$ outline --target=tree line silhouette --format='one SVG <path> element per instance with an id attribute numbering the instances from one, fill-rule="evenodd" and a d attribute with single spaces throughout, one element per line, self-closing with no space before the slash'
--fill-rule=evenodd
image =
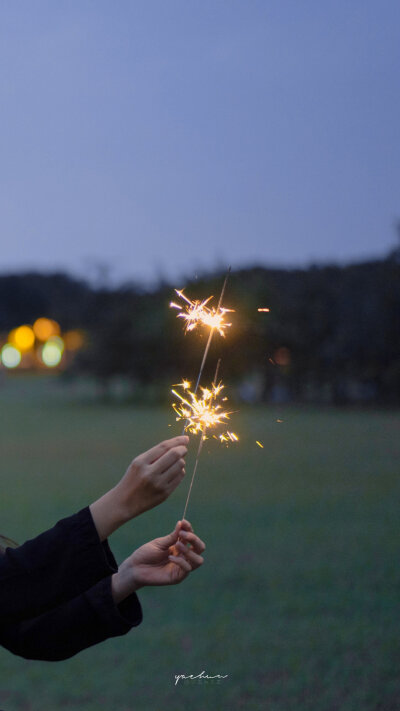
<path id="1" fill-rule="evenodd" d="M 300 269 L 244 268 L 231 273 L 223 305 L 236 310 L 231 315 L 232 326 L 223 338 L 215 334 L 204 381 L 211 380 L 217 357 L 222 357 L 222 376 L 237 396 L 250 402 L 267 401 L 308 401 L 342 404 L 355 402 L 400 405 L 400 251 L 396 249 L 382 259 L 344 266 L 312 266 Z M 63 274 L 24 273 L 0 276 L 0 330 L 3 334 L 21 323 L 32 323 L 37 317 L 45 315 L 58 321 L 63 329 L 82 328 L 86 333 L 86 345 L 75 360 L 70 373 L 86 373 L 96 377 L 106 391 L 115 378 L 122 378 L 132 386 L 132 392 L 143 392 L 151 388 L 161 396 L 169 391 L 163 386 L 196 375 L 208 332 L 198 331 L 184 335 L 182 322 L 168 305 L 174 297 L 173 285 L 163 282 L 150 289 L 135 284 L 96 287 L 82 280 Z M 174 285 L 183 288 L 190 298 L 203 299 L 213 294 L 215 307 L 225 274 L 214 272 Z M 261 307 L 270 309 L 269 313 L 257 311 Z"/>

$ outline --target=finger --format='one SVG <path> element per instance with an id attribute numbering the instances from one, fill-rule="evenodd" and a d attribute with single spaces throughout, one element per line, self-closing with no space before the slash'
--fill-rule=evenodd
<path id="1" fill-rule="evenodd" d="M 181 538 L 183 542 L 187 542 L 191 544 L 196 553 L 203 553 L 206 547 L 204 542 L 197 536 L 193 532 L 189 532 L 184 530 L 179 530 L 179 538 Z"/>
<path id="2" fill-rule="evenodd" d="M 162 473 L 163 479 L 168 486 L 173 483 L 175 479 L 179 477 L 182 473 L 185 474 L 185 463 L 184 459 L 180 458 L 179 460 L 172 465 L 169 469 Z"/>
<path id="3" fill-rule="evenodd" d="M 181 567 L 183 571 L 187 573 L 191 572 L 192 568 L 190 564 L 186 559 L 181 556 L 179 556 L 169 555 L 168 557 L 170 561 L 175 563 Z"/>
<path id="4" fill-rule="evenodd" d="M 179 532 L 177 528 L 175 527 L 174 531 L 173 531 L 169 534 L 163 537 L 159 537 L 157 540 L 157 544 L 161 550 L 166 550 L 171 546 L 175 544 L 178 538 Z"/>
<path id="5" fill-rule="evenodd" d="M 180 526 L 180 530 L 179 537 L 182 530 L 183 532 L 184 530 L 189 531 L 193 531 L 192 527 L 189 521 L 185 519 L 184 519 L 179 522 Z"/>
<path id="6" fill-rule="evenodd" d="M 195 550 L 186 547 L 184 543 L 178 540 L 175 546 L 184 556 L 191 564 L 193 569 L 197 568 L 204 563 L 204 558 L 200 555 L 193 551 Z"/>
<path id="7" fill-rule="evenodd" d="M 169 497 L 182 481 L 186 473 L 184 468 L 177 473 L 173 478 L 169 480 L 167 484 L 165 485 L 164 490 L 166 497 Z"/>
<path id="8" fill-rule="evenodd" d="M 193 529 L 191 524 L 187 519 L 183 519 L 181 522 L 181 528 L 193 532 Z"/>
<path id="9" fill-rule="evenodd" d="M 172 466 L 180 459 L 184 458 L 187 452 L 187 447 L 182 445 L 172 448 L 160 457 L 151 465 L 153 473 L 157 475 L 162 473 L 168 470 Z"/>
<path id="10" fill-rule="evenodd" d="M 148 464 L 152 464 L 154 462 L 171 449 L 176 446 L 187 446 L 189 441 L 189 437 L 184 435 L 182 436 L 178 436 L 162 442 L 147 451 L 143 453 L 142 457 L 144 462 Z"/>

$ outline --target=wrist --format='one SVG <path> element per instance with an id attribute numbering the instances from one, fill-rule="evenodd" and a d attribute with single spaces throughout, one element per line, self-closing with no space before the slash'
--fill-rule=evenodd
<path id="1" fill-rule="evenodd" d="M 119 493 L 115 487 L 102 496 L 102 497 L 91 504 L 89 508 L 98 534 L 101 541 L 107 539 L 112 533 L 129 520 L 125 509 L 120 500 Z"/>
<path id="2" fill-rule="evenodd" d="M 137 591 L 142 586 L 135 579 L 132 570 L 126 570 L 122 564 L 117 573 L 112 575 L 111 584 L 112 594 L 114 602 L 118 604 L 131 595 L 132 593 Z"/>
<path id="3" fill-rule="evenodd" d="M 140 506 L 140 497 L 134 494 L 128 486 L 123 478 L 114 488 L 115 498 L 118 503 L 118 507 L 125 524 L 145 511 L 146 509 Z"/>

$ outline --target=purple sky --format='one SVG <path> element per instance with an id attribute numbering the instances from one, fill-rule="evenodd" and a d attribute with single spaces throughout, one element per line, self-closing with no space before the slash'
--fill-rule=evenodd
<path id="1" fill-rule="evenodd" d="M 22 0 L 0 4 L 1 272 L 29 267 L 44 269 L 60 268 L 91 276 L 94 263 L 109 263 L 114 279 L 150 279 L 161 274 L 173 278 L 209 267 L 255 263 L 287 265 L 362 259 L 386 253 L 395 242 L 395 222 L 400 216 L 400 3 L 396 0 L 337 0 L 333 2 L 282 0 L 121 0 L 117 3 L 100 0 Z"/>

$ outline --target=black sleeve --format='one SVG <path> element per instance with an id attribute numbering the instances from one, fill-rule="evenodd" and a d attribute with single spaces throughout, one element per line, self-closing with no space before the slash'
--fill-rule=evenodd
<path id="1" fill-rule="evenodd" d="M 118 605 L 113 602 L 111 590 L 111 575 L 81 595 L 36 618 L 6 625 L 0 626 L 0 644 L 16 655 L 29 659 L 57 661 L 69 658 L 84 649 L 111 637 L 126 634 L 132 627 L 140 624 L 142 620 L 142 612 L 140 604 L 135 592 Z"/>
<path id="2" fill-rule="evenodd" d="M 117 565 L 107 542 L 101 543 L 89 509 L 89 506 L 77 513 L 61 520 L 53 527 L 15 549 L 7 548 L 4 555 L 0 555 L 0 625 L 5 621 L 17 621 L 34 617 L 77 596 L 117 570 Z"/>

